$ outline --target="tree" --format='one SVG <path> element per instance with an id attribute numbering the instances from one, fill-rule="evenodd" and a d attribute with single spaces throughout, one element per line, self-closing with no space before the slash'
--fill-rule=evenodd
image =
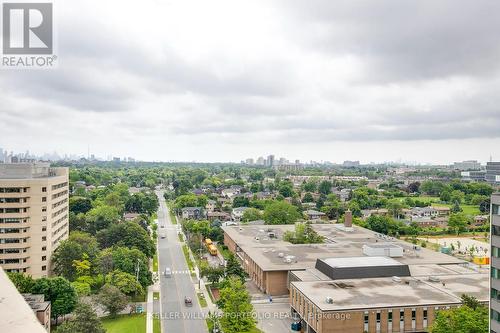
<path id="1" fill-rule="evenodd" d="M 6 274 L 8 275 L 8 276 L 19 292 L 20 293 L 31 293 L 31 291 L 34 285 L 34 280 L 30 275 L 26 275 L 22 273 L 12 272 Z"/>
<path id="2" fill-rule="evenodd" d="M 149 270 L 148 258 L 139 249 L 131 249 L 124 247 L 115 247 L 113 248 L 109 248 L 102 251 L 97 260 L 100 273 L 107 275 L 110 272 L 116 269 L 131 274 L 135 276 L 137 268 L 139 269 L 138 278 L 140 284 L 145 288 L 150 285 L 152 281 L 151 274 Z"/>
<path id="3" fill-rule="evenodd" d="M 155 246 L 149 234 L 140 226 L 134 222 L 125 222 L 121 223 L 112 224 L 109 228 L 99 231 L 96 236 L 101 248 L 111 247 L 115 245 L 123 247 L 136 248 L 143 252 L 147 257 L 152 258 L 155 252 Z"/>
<path id="4" fill-rule="evenodd" d="M 468 220 L 467 216 L 463 213 L 455 213 L 450 215 L 448 222 L 448 228 L 458 235 L 462 232 L 465 231 L 468 224 Z"/>
<path id="5" fill-rule="evenodd" d="M 96 313 L 93 309 L 91 305 L 83 303 L 79 303 L 74 310 L 72 319 L 58 326 L 57 331 L 59 333 L 105 333 L 105 330 L 101 322 Z"/>
<path id="6" fill-rule="evenodd" d="M 77 294 L 80 297 L 84 296 L 88 296 L 91 292 L 91 288 L 89 283 L 83 282 L 75 281 L 71 283 Z"/>
<path id="7" fill-rule="evenodd" d="M 285 197 L 292 197 L 294 194 L 293 188 L 293 184 L 291 182 L 287 181 L 288 182 L 282 182 L 279 187 L 279 193 Z"/>
<path id="8" fill-rule="evenodd" d="M 251 299 L 248 292 L 240 279 L 232 277 L 234 278 L 229 278 L 229 282 L 225 287 L 220 290 L 220 307 L 223 312 L 223 315 L 220 321 L 222 328 L 225 333 L 236 333 L 249 331 L 255 327 L 255 321 L 253 318 L 254 309 L 250 301 Z"/>
<path id="9" fill-rule="evenodd" d="M 320 235 L 311 227 L 310 223 L 306 222 L 296 222 L 294 231 L 286 231 L 283 237 L 284 240 L 288 241 L 293 244 L 306 244 L 323 243 L 324 237 Z"/>
<path id="10" fill-rule="evenodd" d="M 74 212 L 75 214 L 84 213 L 84 214 L 88 212 L 88 211 L 92 209 L 92 202 L 90 198 L 83 197 L 79 196 L 71 196 L 69 200 L 69 208 L 70 212 Z"/>
<path id="11" fill-rule="evenodd" d="M 390 200 L 387 205 L 387 208 L 392 216 L 397 219 L 399 218 L 402 213 L 404 206 L 401 202 L 401 201 L 397 199 L 392 199 L 394 200 Z"/>
<path id="12" fill-rule="evenodd" d="M 267 225 L 268 224 L 292 224 L 296 222 L 300 217 L 300 215 L 296 207 L 284 201 L 278 201 L 272 203 L 265 208 L 263 217 Z"/>
<path id="13" fill-rule="evenodd" d="M 77 300 L 77 295 L 75 289 L 68 280 L 62 277 L 57 277 L 53 278 L 41 278 L 36 280 L 31 291 L 33 294 L 44 294 L 45 300 L 51 302 L 51 317 L 57 320 L 61 316 L 72 312 L 76 306 Z"/>
<path id="14" fill-rule="evenodd" d="M 82 246 L 78 243 L 69 239 L 62 241 L 58 248 L 56 250 L 52 258 L 55 273 L 62 276 L 71 281 L 75 280 L 77 276 L 76 272 L 76 268 L 73 264 L 75 260 L 80 260 L 84 254 Z"/>
<path id="15" fill-rule="evenodd" d="M 396 222 L 391 218 L 386 216 L 372 215 L 366 220 L 367 226 L 370 230 L 388 235 L 395 235 L 402 230 L 402 222 Z"/>
<path id="16" fill-rule="evenodd" d="M 206 277 L 208 281 L 214 284 L 215 283 L 219 282 L 219 280 L 223 277 L 224 277 L 225 272 L 224 267 L 218 266 L 216 267 L 212 266 L 205 261 L 201 261 L 199 266 L 200 268 L 200 274 L 202 277 Z"/>
<path id="17" fill-rule="evenodd" d="M 307 192 L 306 192 L 303 197 L 302 202 L 307 203 L 314 202 L 314 198 L 311 193 Z"/>
<path id="18" fill-rule="evenodd" d="M 321 182 L 318 187 L 318 191 L 322 194 L 327 195 L 331 193 L 331 189 L 333 185 L 332 184 L 330 181 L 325 180 Z"/>
<path id="19" fill-rule="evenodd" d="M 317 182 L 313 180 L 309 180 L 311 181 L 305 182 L 302 185 L 302 187 L 303 191 L 308 192 L 315 192 L 317 189 Z"/>
<path id="20" fill-rule="evenodd" d="M 228 257 L 226 262 L 225 273 L 226 277 L 229 277 L 234 276 L 238 277 L 242 280 L 244 280 L 247 275 L 247 274 L 241 266 L 240 264 L 233 253 L 231 252 Z"/>
<path id="21" fill-rule="evenodd" d="M 75 261 L 81 261 L 83 259 L 87 260 L 87 264 L 90 266 L 91 262 L 95 260 L 99 251 L 96 239 L 92 236 L 86 233 L 80 232 L 73 232 L 67 240 L 62 241 L 60 245 L 56 250 L 52 258 L 55 273 L 64 277 L 73 282 L 77 277 L 77 265 L 75 265 Z"/>
<path id="22" fill-rule="evenodd" d="M 262 215 L 261 211 L 255 208 L 248 208 L 243 213 L 241 221 L 244 222 L 248 222 L 252 221 L 261 220 L 262 219 Z"/>
<path id="23" fill-rule="evenodd" d="M 129 296 L 143 294 L 144 291 L 142 287 L 136 280 L 135 276 L 131 274 L 118 270 L 114 270 L 106 275 L 105 279 L 106 283 L 107 283 L 116 287 L 123 293 Z"/>
<path id="24" fill-rule="evenodd" d="M 233 208 L 242 207 L 248 207 L 249 205 L 249 199 L 243 196 L 238 196 L 234 198 L 233 203 Z"/>
<path id="25" fill-rule="evenodd" d="M 120 217 L 119 213 L 117 208 L 105 205 L 101 205 L 89 211 L 86 215 L 86 222 L 88 226 L 88 230 L 83 230 L 95 235 L 99 230 L 103 230 L 113 223 L 119 221 Z"/>
<path id="26" fill-rule="evenodd" d="M 456 333 L 484 333 L 488 332 L 489 321 L 488 310 L 485 306 L 479 304 L 477 300 L 469 296 L 462 296 L 462 301 L 464 305 L 460 307 L 448 310 L 444 310 L 437 312 L 435 320 L 433 324 L 430 328 L 430 333 L 447 333 L 451 332 Z"/>
<path id="27" fill-rule="evenodd" d="M 121 292 L 118 288 L 114 286 L 109 284 L 105 284 L 101 289 L 99 293 L 96 297 L 96 301 L 104 307 L 111 317 L 115 317 L 117 313 L 121 311 L 126 307 L 128 303 L 128 299 L 126 295 Z"/>

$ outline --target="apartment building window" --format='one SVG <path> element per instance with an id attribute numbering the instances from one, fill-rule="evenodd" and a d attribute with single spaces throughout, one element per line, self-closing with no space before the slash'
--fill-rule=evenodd
<path id="1" fill-rule="evenodd" d="M 492 225 L 492 231 L 493 235 L 498 236 L 500 236 L 500 226 Z"/>
<path id="2" fill-rule="evenodd" d="M 500 279 L 500 273 L 498 269 L 494 267 L 491 267 L 491 277 L 496 279 Z"/>
<path id="3" fill-rule="evenodd" d="M 46 266 L 44 266 L 46 265 L 42 266 L 42 271 L 46 271 Z"/>
<path id="4" fill-rule="evenodd" d="M 47 201 L 47 197 L 42 197 L 42 202 L 46 202 Z"/>
<path id="5" fill-rule="evenodd" d="M 46 261 L 46 256 L 42 256 L 42 261 Z"/>
<path id="6" fill-rule="evenodd" d="M 391 323 L 392 323 L 393 318 L 393 314 L 391 310 L 388 312 L 388 322 Z"/>
<path id="7" fill-rule="evenodd" d="M 43 226 L 42 229 L 42 231 L 46 231 L 46 226 Z"/>
<path id="8" fill-rule="evenodd" d="M 42 239 L 42 241 L 46 241 L 46 236 L 43 236 Z"/>
<path id="9" fill-rule="evenodd" d="M 369 320 L 369 315 L 368 311 L 365 311 L 364 314 L 364 331 L 368 332 Z"/>
<path id="10" fill-rule="evenodd" d="M 47 211 L 47 207 L 45 206 L 43 207 L 42 208 L 42 212 L 46 212 Z"/>
<path id="11" fill-rule="evenodd" d="M 378 312 L 377 311 L 376 318 L 377 323 L 380 323 L 381 319 L 381 314 L 382 313 Z"/>
<path id="12" fill-rule="evenodd" d="M 42 187 L 42 192 L 47 192 L 47 187 Z"/>
<path id="13" fill-rule="evenodd" d="M 500 292 L 497 290 L 493 288 L 491 288 L 491 298 L 500 301 Z"/>
<path id="14" fill-rule="evenodd" d="M 492 245 L 492 256 L 494 257 L 498 257 L 496 258 L 500 257 L 500 249 L 496 247 L 493 247 Z"/>
<path id="15" fill-rule="evenodd" d="M 42 222 L 46 222 L 47 221 L 47 217 L 45 216 L 42 217 Z"/>
<path id="16" fill-rule="evenodd" d="M 499 322 L 500 322 L 500 314 L 496 311 L 492 309 L 491 310 L 491 319 L 496 321 Z"/>
<path id="17" fill-rule="evenodd" d="M 495 204 L 493 204 L 492 207 L 492 214 L 495 215 L 500 215 L 500 206 Z"/>
<path id="18" fill-rule="evenodd" d="M 42 249 L 42 251 L 46 251 L 46 246 L 43 246 Z"/>

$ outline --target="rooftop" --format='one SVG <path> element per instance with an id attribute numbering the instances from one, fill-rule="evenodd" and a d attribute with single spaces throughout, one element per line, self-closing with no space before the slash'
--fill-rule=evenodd
<path id="1" fill-rule="evenodd" d="M 63 175 L 68 173 L 67 168 L 51 168 L 49 163 L 42 163 L 38 162 L 36 163 L 0 163 L 0 179 L 13 180 L 24 179 L 45 178 L 58 176 Z"/>
<path id="2" fill-rule="evenodd" d="M 458 274 L 441 276 L 433 282 L 427 278 L 403 277 L 396 281 L 392 278 L 351 279 L 347 280 L 303 282 L 291 282 L 295 287 L 323 311 L 330 311 L 354 309 L 407 307 L 422 305 L 427 305 L 431 306 L 456 304 L 460 303 L 460 297 L 464 292 L 475 297 L 484 302 L 488 301 L 489 295 L 488 273 L 471 273 L 463 275 Z M 334 300 L 332 304 L 326 302 L 326 297 L 330 297 Z"/>
<path id="3" fill-rule="evenodd" d="M 378 233 L 354 225 L 351 231 L 336 228 L 337 224 L 312 224 L 313 228 L 321 235 L 325 237 L 325 244 L 292 244 L 283 240 L 282 237 L 285 232 L 294 230 L 294 225 L 258 225 L 236 226 L 222 226 L 224 232 L 237 243 L 242 250 L 265 271 L 301 269 L 314 268 L 316 259 L 351 257 L 368 257 L 363 255 L 363 245 L 377 246 L 383 243 L 385 247 L 391 244 L 401 247 L 404 251 L 402 257 L 397 258 L 398 262 L 409 265 L 440 264 L 461 264 L 465 261 L 451 256 L 424 248 L 416 247 L 412 244 L 394 238 L 386 237 L 382 238 Z M 284 261 L 285 256 L 294 257 L 290 262 Z M 269 232 L 275 233 L 276 238 L 267 237 Z"/>
<path id="4" fill-rule="evenodd" d="M 5 332 L 28 333 L 46 333 L 45 329 L 41 326 L 32 310 L 4 272 L 0 266 L 0 290 L 2 291 L 0 299 L 0 331 Z"/>

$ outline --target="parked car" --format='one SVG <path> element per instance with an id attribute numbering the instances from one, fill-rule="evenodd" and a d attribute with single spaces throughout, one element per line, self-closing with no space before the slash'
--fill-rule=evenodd
<path id="1" fill-rule="evenodd" d="M 186 306 L 192 306 L 192 299 L 189 297 L 185 296 L 184 301 Z"/>
<path id="2" fill-rule="evenodd" d="M 166 266 L 165 271 L 164 273 L 165 277 L 170 278 L 172 276 L 172 272 L 170 268 L 171 267 L 167 267 Z"/>

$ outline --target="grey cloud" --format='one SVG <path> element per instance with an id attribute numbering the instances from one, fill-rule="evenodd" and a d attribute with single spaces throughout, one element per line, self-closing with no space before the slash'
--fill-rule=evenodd
<path id="1" fill-rule="evenodd" d="M 500 36 L 495 32 L 500 30 L 500 2 L 492 0 L 475 2 L 458 0 L 435 1 L 425 0 L 400 1 L 396 0 L 375 1 L 337 1 L 320 0 L 311 2 L 293 1 L 284 1 L 280 3 L 284 10 L 292 13 L 297 20 L 302 20 L 303 43 L 314 50 L 331 54 L 352 54 L 362 59 L 369 66 L 365 80 L 377 82 L 420 80 L 457 75 L 480 76 L 490 76 L 498 73 L 500 52 Z"/>

